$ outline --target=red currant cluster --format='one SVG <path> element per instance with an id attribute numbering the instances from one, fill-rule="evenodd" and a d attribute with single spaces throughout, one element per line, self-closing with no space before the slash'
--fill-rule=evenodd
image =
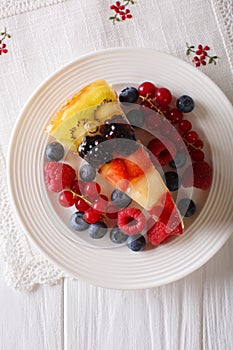
<path id="1" fill-rule="evenodd" d="M 195 66 L 198 67 L 201 65 L 206 65 L 206 63 L 211 64 L 212 62 L 215 66 L 216 64 L 216 59 L 220 58 L 219 57 L 215 55 L 214 56 L 210 56 L 208 53 L 208 52 L 210 49 L 210 47 L 206 45 L 206 46 L 203 47 L 200 43 L 198 46 L 198 48 L 196 51 L 195 46 L 192 45 L 190 46 L 186 43 L 187 46 L 186 55 L 191 55 L 189 54 L 193 53 L 197 54 L 193 57 L 192 62 L 195 63 Z M 208 58 L 208 62 L 207 60 Z"/>
<path id="2" fill-rule="evenodd" d="M 130 19 L 132 18 L 132 14 L 130 13 L 130 9 L 126 8 L 129 4 L 134 4 L 134 0 L 128 0 L 121 3 L 120 1 L 116 1 L 116 3 L 111 5 L 110 8 L 112 10 L 115 12 L 115 15 L 110 17 L 109 19 L 113 21 L 113 23 L 114 25 L 116 21 L 125 21 L 126 19 Z"/>
<path id="3" fill-rule="evenodd" d="M 170 91 L 163 87 L 158 88 L 153 84 L 149 82 L 143 82 L 138 89 L 141 105 L 147 107 L 159 113 L 157 114 L 146 111 L 145 126 L 150 130 L 158 131 L 163 136 L 174 142 L 178 150 L 183 148 L 185 143 L 190 153 L 191 158 L 195 161 L 200 161 L 204 159 L 204 154 L 201 150 L 204 145 L 203 141 L 199 139 L 197 132 L 192 129 L 192 125 L 190 121 L 184 118 L 184 112 L 177 108 L 171 105 L 173 97 Z"/>
<path id="4" fill-rule="evenodd" d="M 194 107 L 194 102 L 188 95 L 183 95 L 176 100 L 168 89 L 162 87 L 158 88 L 150 82 L 143 82 L 138 88 L 139 98 L 138 102 L 145 107 L 144 112 L 145 116 L 144 127 L 149 131 L 151 131 L 159 137 L 151 140 L 147 147 L 149 149 L 159 162 L 161 166 L 163 166 L 170 162 L 172 158 L 175 158 L 176 151 L 188 152 L 194 164 L 198 162 L 199 168 L 195 166 L 196 177 L 194 180 L 194 186 L 199 188 L 206 189 L 210 186 L 211 182 L 212 170 L 208 164 L 204 161 L 205 155 L 203 151 L 204 143 L 199 137 L 197 132 L 192 129 L 192 124 L 189 120 L 184 118 L 184 114 L 191 111 Z M 201 183 L 200 179 L 202 170 L 206 172 L 206 183 Z M 166 143 L 161 142 L 161 137 L 165 139 Z M 174 107 L 173 102 L 177 102 Z M 153 109 L 153 113 L 149 111 Z"/>
<path id="5" fill-rule="evenodd" d="M 6 28 L 5 28 L 4 32 L 1 32 L 0 35 L 0 55 L 5 54 L 8 52 L 6 43 L 4 42 L 6 38 L 11 38 L 11 36 L 7 33 Z"/>

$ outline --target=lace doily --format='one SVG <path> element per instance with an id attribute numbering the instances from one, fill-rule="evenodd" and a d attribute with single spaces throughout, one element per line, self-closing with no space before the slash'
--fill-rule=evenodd
<path id="1" fill-rule="evenodd" d="M 0 248 L 1 258 L 6 264 L 6 270 L 5 272 L 7 284 L 10 286 L 20 290 L 30 290 L 37 284 L 55 284 L 59 282 L 62 277 L 64 277 L 64 273 L 57 268 L 45 258 L 38 253 L 34 248 L 22 229 L 19 224 L 12 209 L 7 188 L 6 171 L 6 167 L 4 157 L 0 147 Z"/>
<path id="2" fill-rule="evenodd" d="M 233 1 L 231 0 L 212 0 L 212 3 L 214 11 L 219 27 L 226 50 L 230 64 L 232 72 L 233 72 L 233 20 Z"/>
<path id="3" fill-rule="evenodd" d="M 56 4 L 63 2 L 67 0 L 1 0 L 0 3 L 0 19 L 4 18 L 18 14 L 29 11 L 38 9 L 39 8 Z"/>

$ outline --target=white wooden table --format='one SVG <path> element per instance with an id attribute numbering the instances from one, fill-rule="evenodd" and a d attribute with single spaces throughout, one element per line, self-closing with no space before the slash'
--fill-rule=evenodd
<path id="1" fill-rule="evenodd" d="M 180 281 L 158 288 L 143 291 L 114 291 L 91 286 L 83 282 L 66 279 L 60 284 L 55 286 L 41 286 L 32 292 L 19 292 L 9 288 L 4 279 L 4 264 L 0 264 L 0 350 L 164 350 L 233 350 L 233 236 L 222 249 L 203 267 Z M 9 45 L 9 59 L 5 60 L 4 72 L 5 77 L 0 86 L 6 97 L 2 117 L 8 114 L 14 121 L 23 104 L 31 93 L 47 76 L 66 63 L 88 52 L 106 47 L 123 46 L 134 46 L 153 47 L 160 51 L 169 52 L 183 58 L 186 39 L 191 44 L 197 44 L 203 39 L 212 47 L 218 47 L 223 56 L 219 63 L 219 70 L 211 67 L 208 72 L 212 79 L 232 98 L 229 75 L 219 78 L 219 71 L 222 73 L 227 63 L 220 34 L 215 24 L 211 5 L 213 0 L 178 1 L 172 0 L 156 0 L 143 2 L 138 11 L 135 9 L 134 21 L 123 34 L 121 27 L 108 27 L 109 2 L 98 2 L 98 8 L 93 5 L 94 0 L 77 1 L 70 0 L 63 3 L 28 13 L 7 18 L 0 22 L 2 27 L 7 26 L 12 35 L 12 41 Z M 7 147 L 8 133 L 6 133 L 4 146 Z M 160 16 L 163 20 L 155 20 L 154 15 Z M 172 28 L 175 34 L 174 38 L 170 37 Z M 142 12 L 148 16 L 146 22 Z M 179 11 L 179 7 L 186 12 Z"/>
<path id="2" fill-rule="evenodd" d="M 92 286 L 82 282 L 66 279 L 59 285 L 41 287 L 30 293 L 15 291 L 6 286 L 3 276 L 3 265 L 1 269 L 0 284 L 0 350 L 7 350 L 100 350 L 197 350 L 202 349 L 215 350 L 233 350 L 233 238 L 232 236 L 225 246 L 203 267 L 180 281 L 158 288 L 142 291 L 112 291 Z"/>

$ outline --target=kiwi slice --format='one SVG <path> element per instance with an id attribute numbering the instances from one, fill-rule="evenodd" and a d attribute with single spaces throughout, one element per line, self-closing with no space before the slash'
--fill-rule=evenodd
<path id="1" fill-rule="evenodd" d="M 59 141 L 67 148 L 73 152 L 76 152 L 79 145 L 86 134 L 88 130 L 93 130 L 94 126 L 91 124 L 94 120 L 95 107 L 91 107 L 84 110 L 78 112 L 58 126 L 55 131 L 50 134 L 54 137 Z"/>
<path id="2" fill-rule="evenodd" d="M 93 106 L 97 106 L 104 103 L 117 102 L 117 94 L 110 85 L 108 85 L 106 81 L 102 80 L 98 80 L 90 84 L 72 96 L 72 98 L 66 101 L 66 102 L 55 114 L 46 128 L 46 131 L 51 134 L 53 134 L 59 126 L 79 112 Z"/>
<path id="3" fill-rule="evenodd" d="M 115 115 L 119 115 L 124 116 L 124 114 L 121 108 L 119 103 L 113 102 L 115 103 L 107 103 L 99 105 L 96 109 L 94 118 L 98 121 L 104 121 L 108 119 L 110 119 Z"/>

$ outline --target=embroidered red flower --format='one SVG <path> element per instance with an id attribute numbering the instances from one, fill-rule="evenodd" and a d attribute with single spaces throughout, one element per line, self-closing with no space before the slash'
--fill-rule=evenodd
<path id="1" fill-rule="evenodd" d="M 7 46 L 5 42 L 6 39 L 8 38 L 8 39 L 12 37 L 7 33 L 6 28 L 5 28 L 4 32 L 1 32 L 0 35 L 0 55 L 5 54 L 8 52 Z"/>
<path id="2" fill-rule="evenodd" d="M 195 49 L 195 46 L 191 45 L 190 47 L 187 42 L 186 44 L 187 48 L 186 50 L 186 54 L 187 56 L 191 54 L 192 53 L 196 54 L 195 55 L 192 60 L 196 67 L 198 67 L 202 65 L 204 66 L 208 63 L 209 64 L 213 63 L 215 66 L 217 62 L 216 61 L 219 57 L 215 55 L 214 56 L 210 56 L 208 52 L 210 49 L 210 47 L 206 45 L 206 46 L 203 47 L 203 45 L 199 44 L 197 49 Z"/>
<path id="3" fill-rule="evenodd" d="M 132 17 L 132 15 L 129 8 L 127 7 L 131 4 L 132 5 L 136 4 L 134 0 L 126 0 L 121 3 L 120 1 L 116 1 L 116 3 L 111 5 L 110 8 L 112 10 L 116 13 L 115 14 L 114 16 L 110 16 L 109 19 L 113 21 L 113 25 L 114 24 L 117 22 L 125 21 L 127 19 L 131 19 Z"/>

